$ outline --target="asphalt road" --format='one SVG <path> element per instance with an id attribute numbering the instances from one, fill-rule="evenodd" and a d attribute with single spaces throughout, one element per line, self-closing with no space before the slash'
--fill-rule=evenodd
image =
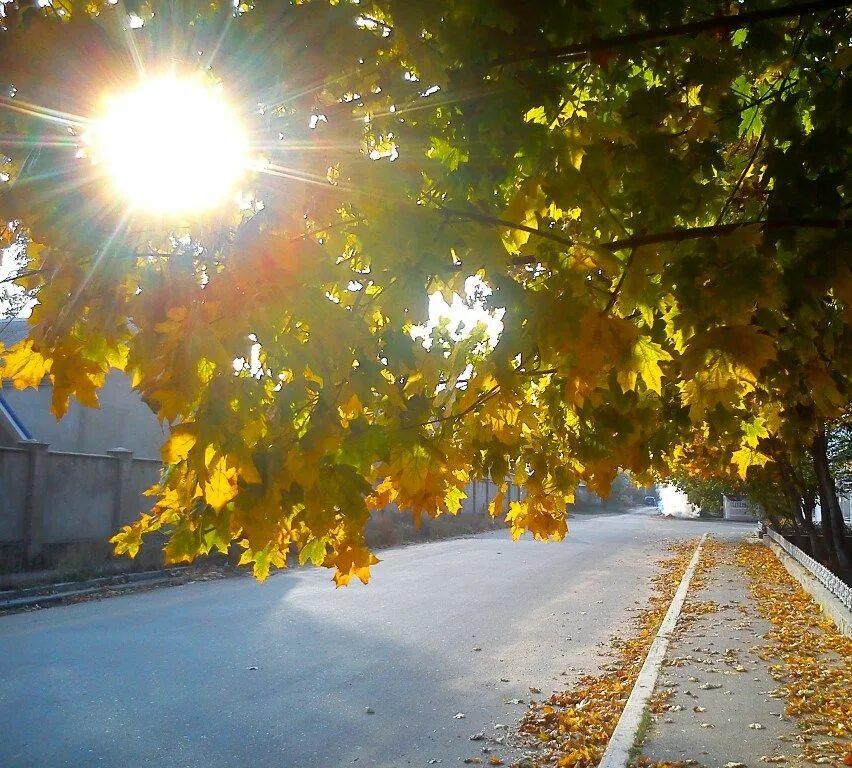
<path id="1" fill-rule="evenodd" d="M 666 540 L 692 538 L 708 530 L 723 536 L 740 536 L 754 527 L 720 522 L 665 520 L 645 513 L 573 519 L 569 538 L 559 544 L 509 540 L 504 533 L 384 550 L 370 585 L 336 590 L 325 569 L 301 569 L 271 577 L 263 586 L 243 578 L 193 584 L 0 618 L 0 765 L 4 768 L 71 766 L 167 766 L 171 768 L 334 768 L 338 766 L 397 766 L 455 765 L 480 751 L 468 736 L 481 730 L 495 735 L 495 724 L 514 725 L 526 707 L 507 701 L 530 698 L 529 685 L 548 693 L 606 662 L 598 647 L 626 626 L 632 610 L 647 599 L 655 561 L 663 554 Z M 509 759 L 513 753 L 501 747 L 496 754 Z"/>

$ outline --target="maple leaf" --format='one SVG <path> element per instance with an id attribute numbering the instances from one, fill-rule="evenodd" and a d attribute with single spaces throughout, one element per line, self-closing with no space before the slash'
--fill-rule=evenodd
<path id="1" fill-rule="evenodd" d="M 764 466 L 770 459 L 768 456 L 761 452 L 751 445 L 745 445 L 731 455 L 731 463 L 735 465 L 741 478 L 745 479 L 747 475 L 749 467 L 756 466 Z"/>
<path id="2" fill-rule="evenodd" d="M 197 436 L 194 425 L 190 424 L 174 425 L 168 438 L 161 448 L 161 455 L 162 459 L 165 464 L 174 464 L 186 459 L 190 451 L 197 441 Z"/>
<path id="3" fill-rule="evenodd" d="M 225 458 L 220 457 L 209 470 L 207 478 L 204 483 L 203 490 L 205 500 L 214 510 L 219 510 L 236 496 L 237 492 L 236 480 L 237 476 L 236 469 L 229 466 Z"/>
<path id="4" fill-rule="evenodd" d="M 33 349 L 33 342 L 29 340 L 24 340 L 5 350 L 0 349 L 1 358 L 0 363 L 0 380 L 10 378 L 15 389 L 37 388 L 50 371 L 52 362 Z"/>
<path id="5" fill-rule="evenodd" d="M 325 562 L 326 566 L 332 566 L 336 569 L 334 579 L 336 586 L 347 586 L 353 577 L 357 577 L 364 585 L 370 581 L 370 567 L 380 561 L 367 548 L 355 546 L 349 546 L 327 557 Z"/>
<path id="6" fill-rule="evenodd" d="M 632 349 L 629 369 L 619 371 L 618 380 L 624 391 L 636 389 L 637 377 L 641 378 L 648 390 L 661 394 L 662 390 L 662 370 L 659 363 L 672 360 L 672 356 L 658 344 L 642 336 L 636 342 Z"/>

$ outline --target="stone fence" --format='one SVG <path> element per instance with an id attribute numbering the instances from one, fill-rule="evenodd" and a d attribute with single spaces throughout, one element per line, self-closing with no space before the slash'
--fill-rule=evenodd
<path id="1" fill-rule="evenodd" d="M 36 561 L 48 547 L 83 541 L 105 541 L 118 529 L 151 508 L 153 500 L 143 495 L 144 491 L 158 480 L 161 464 L 158 460 L 134 458 L 131 451 L 118 448 L 101 455 L 50 451 L 47 443 L 32 440 L 20 442 L 16 448 L 0 447 L 0 546 L 20 549 L 28 562 Z"/>
<path id="2" fill-rule="evenodd" d="M 142 493 L 157 482 L 162 464 L 158 460 L 135 458 L 130 450 L 117 448 L 104 455 L 51 451 L 47 443 L 29 440 L 19 442 L 17 447 L 0 447 L 0 549 L 18 552 L 28 564 L 37 562 L 54 547 L 83 542 L 106 542 L 117 530 L 152 508 L 153 498 Z M 469 483 L 460 513 L 465 514 L 483 514 L 499 488 L 490 479 Z M 507 503 L 521 498 L 524 492 L 510 481 L 506 496 Z M 392 504 L 388 512 L 397 511 Z"/>
<path id="3" fill-rule="evenodd" d="M 846 608 L 852 611 L 852 588 L 828 569 L 769 527 L 766 532 L 766 536 L 780 547 L 804 568 L 819 582 L 837 598 Z"/>

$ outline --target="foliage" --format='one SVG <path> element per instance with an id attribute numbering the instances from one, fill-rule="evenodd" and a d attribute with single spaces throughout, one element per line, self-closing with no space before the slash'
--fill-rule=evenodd
<path id="1" fill-rule="evenodd" d="M 672 477 L 674 486 L 687 495 L 688 501 L 703 513 L 720 516 L 723 511 L 723 496 L 735 493 L 732 487 L 721 480 L 714 478 L 707 479 L 688 475 Z"/>
<path id="2" fill-rule="evenodd" d="M 261 579 L 295 547 L 300 559 L 335 568 L 337 584 L 368 577 L 373 558 L 362 541 L 370 509 L 393 502 L 417 516 L 457 512 L 471 477 L 512 478 L 526 488 L 524 499 L 507 504 L 501 492 L 490 505 L 516 535 L 558 538 L 566 533 L 565 509 L 579 481 L 604 494 L 620 467 L 640 479 L 690 465 L 690 473 L 750 476 L 771 461 L 766 442 L 813 431 L 848 408 L 851 365 L 852 272 L 848 247 L 850 21 L 842 3 L 823 0 L 800 6 L 738 4 L 721 12 L 717 3 L 607 3 L 566 8 L 556 3 L 365 2 L 120 3 L 63 0 L 42 8 L 7 2 L 0 42 L 0 72 L 12 88 L 0 114 L 0 150 L 8 157 L 0 220 L 12 222 L 4 241 L 27 238 L 28 273 L 18 284 L 37 295 L 30 339 L 4 352 L 0 373 L 21 388 L 52 378 L 54 413 L 61 417 L 71 396 L 92 407 L 109 368 L 124 369 L 158 417 L 172 426 L 154 510 L 115 536 L 117 551 L 134 554 L 149 531 L 168 530 L 167 557 L 178 562 L 237 542 Z M 98 114 L 103 97 L 134 82 L 138 65 L 155 72 L 167 60 L 180 71 L 205 72 L 239 103 L 263 160 L 246 179 L 242 207 L 223 207 L 208 217 L 152 220 L 130 212 L 86 155 L 85 120 Z M 493 289 L 488 306 L 505 308 L 504 331 L 493 350 L 482 328 L 457 341 L 445 323 L 433 329 L 429 349 L 411 339 L 433 290 L 450 297 L 474 273 Z M 698 441 L 717 447 L 713 461 L 694 468 L 689 449 Z"/>
<path id="3" fill-rule="evenodd" d="M 852 493 L 852 421 L 847 417 L 832 425 L 828 432 L 829 461 L 831 465 L 832 473 L 839 489 L 847 493 Z"/>

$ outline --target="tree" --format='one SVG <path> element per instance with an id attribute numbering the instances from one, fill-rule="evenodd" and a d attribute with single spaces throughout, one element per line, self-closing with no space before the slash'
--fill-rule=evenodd
<path id="1" fill-rule="evenodd" d="M 118 551 L 134 554 L 147 532 L 166 528 L 168 557 L 179 561 L 238 541 L 259 578 L 295 547 L 300 559 L 335 567 L 337 584 L 368 577 L 373 558 L 361 533 L 371 508 L 393 501 L 417 516 L 455 512 L 470 477 L 515 478 L 527 495 L 507 505 L 501 492 L 490 505 L 516 535 L 559 538 L 566 533 L 565 506 L 579 481 L 604 495 L 620 467 L 639 479 L 667 469 L 672 449 L 723 430 L 739 438 L 725 462 L 743 473 L 770 460 L 758 447 L 763 421 L 807 409 L 810 436 L 849 405 L 851 281 L 848 244 L 850 21 L 843 1 L 762 5 L 666 2 L 562 7 L 556 3 L 397 2 L 208 4 L 64 2 L 44 9 L 7 3 L 0 64 L 14 91 L 4 102 L 0 148 L 10 159 L 0 210 L 11 238 L 26 237 L 29 274 L 19 282 L 37 295 L 30 340 L 6 351 L 1 373 L 23 387 L 51 375 L 57 417 L 72 395 L 90 406 L 110 366 L 124 368 L 157 415 L 171 426 L 155 509 L 114 538 Z M 242 105 L 261 161 L 244 181 L 243 208 L 222 206 L 213 215 L 152 219 L 134 215 L 86 157 L 85 119 L 97 114 L 101 95 L 136 79 L 135 68 L 159 69 L 165 55 L 181 72 L 203 72 Z M 482 330 L 457 341 L 445 326 L 434 329 L 429 349 L 411 340 L 433 290 L 450 295 L 475 273 L 491 288 L 488 306 L 505 308 L 504 330 L 492 350 Z M 816 336 L 836 345 L 813 352 Z"/>

